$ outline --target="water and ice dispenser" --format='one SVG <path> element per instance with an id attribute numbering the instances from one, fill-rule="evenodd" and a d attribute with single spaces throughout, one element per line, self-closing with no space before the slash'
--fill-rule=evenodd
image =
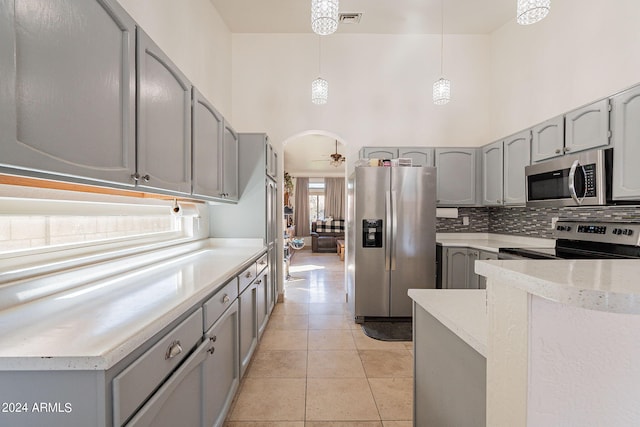
<path id="1" fill-rule="evenodd" d="M 383 223 L 382 219 L 363 219 L 362 222 L 362 246 L 366 248 L 367 247 L 382 247 L 382 231 Z"/>

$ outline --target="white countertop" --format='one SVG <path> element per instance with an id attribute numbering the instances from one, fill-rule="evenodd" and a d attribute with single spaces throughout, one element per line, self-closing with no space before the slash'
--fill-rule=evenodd
<path id="1" fill-rule="evenodd" d="M 493 233 L 436 233 L 436 242 L 440 244 L 444 247 L 468 247 L 497 253 L 500 248 L 505 247 L 532 248 L 551 248 L 555 247 L 555 240 L 524 236 L 508 235 Z"/>
<path id="2" fill-rule="evenodd" d="M 486 290 L 452 289 L 409 289 L 408 294 L 414 301 L 479 353 L 485 357 L 487 353 L 487 331 Z"/>
<path id="3" fill-rule="evenodd" d="M 476 273 L 486 276 L 489 280 L 494 279 L 508 282 L 512 286 L 525 290 L 529 293 L 557 302 L 586 309 L 617 313 L 640 314 L 640 260 L 520 260 L 478 261 L 475 265 Z"/>
<path id="4" fill-rule="evenodd" d="M 209 239 L 199 250 L 91 283 L 0 311 L 0 370 L 104 370 L 108 369 L 233 277 L 234 273 L 266 250 L 259 239 L 237 240 Z"/>

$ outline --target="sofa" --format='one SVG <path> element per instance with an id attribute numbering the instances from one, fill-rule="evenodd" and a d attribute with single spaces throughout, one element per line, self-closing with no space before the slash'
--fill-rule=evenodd
<path id="1" fill-rule="evenodd" d="M 312 241 L 312 252 L 321 253 L 337 253 L 337 239 L 344 240 L 345 232 L 345 220 L 339 219 L 335 219 L 333 220 L 319 220 L 312 223 L 311 235 Z"/>

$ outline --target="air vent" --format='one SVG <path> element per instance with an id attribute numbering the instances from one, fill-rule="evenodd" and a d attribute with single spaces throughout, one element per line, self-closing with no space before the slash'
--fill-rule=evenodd
<path id="1" fill-rule="evenodd" d="M 340 13 L 339 16 L 339 23 L 344 24 L 357 24 L 361 21 L 362 13 Z"/>

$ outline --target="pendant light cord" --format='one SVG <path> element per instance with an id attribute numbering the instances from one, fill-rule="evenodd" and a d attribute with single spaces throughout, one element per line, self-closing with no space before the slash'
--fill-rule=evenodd
<path id="1" fill-rule="evenodd" d="M 443 59 L 444 33 L 444 11 L 443 0 L 441 0 L 441 79 L 443 75 Z"/>
<path id="2" fill-rule="evenodd" d="M 321 77 L 321 37 L 319 34 L 318 37 L 318 76 Z"/>

